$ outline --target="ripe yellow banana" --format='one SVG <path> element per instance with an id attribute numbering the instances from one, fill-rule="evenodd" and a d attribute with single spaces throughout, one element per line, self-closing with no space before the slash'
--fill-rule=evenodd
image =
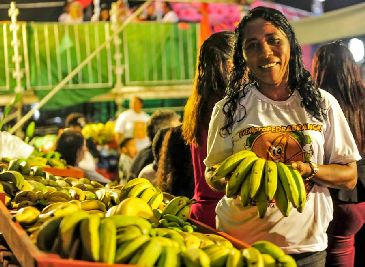
<path id="1" fill-rule="evenodd" d="M 187 249 L 181 253 L 182 259 L 185 265 L 185 266 L 190 267 L 199 267 L 197 266 L 204 267 L 210 267 L 210 259 L 208 255 L 201 249 L 197 248 L 189 248 Z"/>
<path id="2" fill-rule="evenodd" d="M 154 186 L 150 183 L 144 182 L 145 183 L 140 183 L 132 187 L 128 193 L 127 197 L 138 197 L 147 189 Z"/>
<path id="3" fill-rule="evenodd" d="M 298 189 L 299 195 L 299 201 L 297 209 L 300 213 L 301 212 L 304 210 L 306 202 L 306 194 L 305 185 L 303 179 L 298 170 L 294 169 L 290 166 L 289 168 Z"/>
<path id="4" fill-rule="evenodd" d="M 242 160 L 235 170 L 232 175 L 229 179 L 226 186 L 226 196 L 229 197 L 233 197 L 237 195 L 242 184 L 246 177 L 250 177 L 249 173 L 251 172 L 251 169 L 257 160 L 259 158 L 252 152 Z"/>
<path id="5" fill-rule="evenodd" d="M 100 222 L 99 231 L 100 244 L 99 259 L 102 263 L 103 262 L 110 264 L 113 264 L 115 259 L 116 247 L 116 226 L 114 222 L 114 221 L 109 218 L 105 218 Z"/>
<path id="6" fill-rule="evenodd" d="M 99 261 L 99 254 L 100 244 L 99 233 L 100 217 L 94 214 L 92 214 L 80 221 L 80 232 L 81 242 L 85 259 L 93 261 Z M 115 238 L 114 241 L 115 243 Z"/>
<path id="7" fill-rule="evenodd" d="M 277 266 L 280 267 L 297 267 L 296 260 L 295 262 L 294 258 L 289 255 L 284 255 L 278 259 L 277 262 Z"/>
<path id="8" fill-rule="evenodd" d="M 267 254 L 263 254 L 262 252 L 262 255 L 261 253 L 262 257 L 264 264 L 265 267 L 276 267 L 276 262 L 274 258 L 271 255 Z"/>
<path id="9" fill-rule="evenodd" d="M 154 186 L 151 186 L 144 190 L 140 196 L 140 198 L 146 202 L 147 204 L 151 199 L 155 194 L 156 194 L 157 190 Z"/>
<path id="10" fill-rule="evenodd" d="M 142 235 L 142 233 L 139 227 L 134 225 L 131 225 L 126 227 L 120 228 L 118 230 L 116 240 L 118 245 L 126 241 L 129 241 L 134 239 Z"/>
<path id="11" fill-rule="evenodd" d="M 213 245 L 215 246 L 210 246 L 203 249 L 204 252 L 209 256 L 210 260 L 210 265 L 213 266 L 226 266 L 226 262 L 229 254 L 230 253 L 230 249 L 226 247 L 219 246 Z"/>
<path id="12" fill-rule="evenodd" d="M 143 218 L 135 216 L 123 215 L 115 215 L 110 217 L 108 217 L 114 220 L 117 229 L 128 226 L 133 225 L 138 226 L 141 230 L 144 235 L 150 234 L 149 233 L 152 227 L 150 222 L 147 220 Z"/>
<path id="13" fill-rule="evenodd" d="M 235 169 L 240 163 L 240 162 L 248 156 L 253 156 L 256 154 L 255 153 L 249 150 L 243 150 L 231 155 L 224 160 L 219 166 L 214 173 L 213 176 L 212 180 L 220 179 L 227 176 L 230 173 L 235 170 Z"/>
<path id="14" fill-rule="evenodd" d="M 152 237 L 147 243 L 144 247 L 142 253 L 139 257 L 137 263 L 136 261 L 136 265 L 140 266 L 144 266 L 148 267 L 149 266 L 153 267 L 159 258 L 162 251 L 162 246 L 159 240 L 154 237 Z"/>
<path id="15" fill-rule="evenodd" d="M 185 247 L 190 248 L 200 248 L 201 240 L 199 237 L 192 234 L 188 232 L 183 232 L 179 234 L 184 238 L 185 246 Z"/>
<path id="16" fill-rule="evenodd" d="M 247 267 L 264 267 L 263 259 L 260 252 L 255 248 L 251 246 L 242 250 L 242 255 L 245 263 Z"/>
<path id="17" fill-rule="evenodd" d="M 124 242 L 120 245 L 117 248 L 115 258 L 115 262 L 118 263 L 127 263 L 131 258 L 143 245 L 149 241 L 150 237 L 146 235 L 142 235 L 132 240 Z"/>
<path id="18" fill-rule="evenodd" d="M 40 211 L 36 208 L 32 206 L 28 206 L 20 209 L 16 212 L 15 217 L 16 221 L 22 225 L 28 225 L 33 224 L 38 220 L 40 213 Z"/>
<path id="19" fill-rule="evenodd" d="M 255 162 L 253 166 L 249 177 L 250 181 L 250 186 L 249 184 L 250 190 L 250 192 L 249 197 L 253 199 L 257 193 L 260 187 L 263 176 L 265 164 L 266 160 L 262 158 L 258 158 Z"/>
<path id="20" fill-rule="evenodd" d="M 231 242 L 222 236 L 215 234 L 208 234 L 208 233 L 204 235 L 211 240 L 216 244 L 219 246 L 221 246 L 229 248 L 233 248 L 233 246 Z"/>
<path id="21" fill-rule="evenodd" d="M 158 190 L 152 197 L 149 201 L 148 204 L 152 207 L 150 208 L 155 209 L 159 208 L 159 207 L 163 201 L 163 192 Z"/>
<path id="22" fill-rule="evenodd" d="M 226 263 L 226 267 L 243 267 L 243 261 L 241 251 L 233 247 L 228 255 Z"/>
<path id="23" fill-rule="evenodd" d="M 158 260 L 157 266 L 160 267 L 176 267 L 180 266 L 180 261 L 179 250 L 176 249 L 172 247 L 166 246 L 165 245 L 162 249 L 162 251 L 159 259 Z"/>
<path id="24" fill-rule="evenodd" d="M 293 205 L 293 206 L 297 208 L 299 203 L 299 194 L 297 186 L 295 181 L 288 166 L 281 162 L 277 162 L 278 172 L 278 176 L 285 191 L 287 197 Z"/>
<path id="25" fill-rule="evenodd" d="M 137 178 L 130 180 L 123 186 L 121 190 L 122 192 L 122 198 L 123 198 L 127 197 L 130 190 L 136 185 L 140 183 L 147 183 L 151 184 L 151 183 L 148 179 L 144 178 Z"/>
<path id="26" fill-rule="evenodd" d="M 267 197 L 268 201 L 271 201 L 274 197 L 277 187 L 277 178 L 278 180 L 277 166 L 275 162 L 270 160 L 267 160 L 265 166 L 265 173 L 264 177 L 265 183 L 265 193 Z"/>
<path id="27" fill-rule="evenodd" d="M 278 180 L 277 187 L 277 189 L 274 197 L 275 203 L 277 207 L 285 217 L 289 216 L 290 210 L 290 204 L 285 191 L 282 185 L 280 180 Z"/>
<path id="28" fill-rule="evenodd" d="M 95 210 L 99 210 L 103 212 L 106 212 L 106 207 L 104 203 L 99 200 L 85 200 L 80 202 L 81 209 L 86 211 Z"/>
<path id="29" fill-rule="evenodd" d="M 180 218 L 180 219 L 185 221 L 190 217 L 191 209 L 191 204 L 185 206 L 178 212 L 177 212 L 176 216 Z"/>
<path id="30" fill-rule="evenodd" d="M 268 254 L 272 256 L 275 260 L 277 260 L 284 255 L 285 255 L 284 251 L 279 247 L 273 243 L 269 241 L 265 240 L 259 240 L 261 241 L 256 241 L 256 242 L 252 244 L 252 246 L 259 250 L 262 254 Z"/>
<path id="31" fill-rule="evenodd" d="M 90 216 L 87 212 L 83 211 L 78 211 L 80 212 L 70 214 L 70 215 L 64 217 L 60 224 L 60 235 L 62 246 L 63 255 L 68 256 L 70 251 L 71 251 L 71 247 L 76 237 L 75 235 L 75 231 L 77 228 L 81 220 Z"/>

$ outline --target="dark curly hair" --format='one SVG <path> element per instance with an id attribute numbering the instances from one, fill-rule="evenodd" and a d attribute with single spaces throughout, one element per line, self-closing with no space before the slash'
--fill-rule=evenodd
<path id="1" fill-rule="evenodd" d="M 208 39 L 206 39 L 201 47 L 197 65 L 196 75 L 194 83 L 192 95 L 190 96 L 184 109 L 183 134 L 185 141 L 189 144 L 196 144 L 201 145 L 201 133 L 203 129 L 208 129 L 210 119 L 213 108 L 216 102 L 220 100 L 224 97 L 226 88 L 228 84 L 230 70 L 227 62 L 232 59 L 234 40 L 234 32 L 222 31 L 211 35 Z"/>
<path id="2" fill-rule="evenodd" d="M 260 6 L 249 11 L 247 15 L 242 19 L 235 31 L 236 37 L 236 41 L 234 49 L 233 62 L 233 67 L 228 88 L 226 93 L 227 97 L 227 101 L 224 106 L 223 111 L 225 115 L 225 121 L 224 125 L 220 130 L 220 134 L 223 136 L 230 134 L 234 123 L 234 115 L 239 106 L 239 100 L 246 96 L 245 88 L 251 84 L 258 85 L 248 68 L 243 55 L 243 43 L 245 38 L 244 33 L 245 28 L 249 22 L 259 18 L 263 19 L 271 23 L 285 34 L 289 41 L 290 45 L 289 78 L 288 85 L 293 90 L 298 90 L 302 98 L 302 104 L 309 113 L 316 118 L 321 121 L 326 117 L 322 104 L 322 99 L 319 91 L 312 79 L 310 73 L 306 70 L 302 61 L 302 56 L 301 49 L 291 26 L 286 18 L 280 11 L 270 8 Z M 245 109 L 242 116 L 238 121 L 242 120 L 247 114 Z M 241 108 L 246 109 L 243 105 Z"/>
<path id="3" fill-rule="evenodd" d="M 338 101 L 342 109 L 347 120 L 358 147 L 361 153 L 365 153 L 365 129 L 364 125 L 365 121 L 365 86 L 361 79 L 359 66 L 356 63 L 349 49 L 339 41 L 338 41 L 321 46 L 316 52 L 313 59 L 313 76 L 316 83 L 320 88 L 325 90 L 332 94 Z"/>

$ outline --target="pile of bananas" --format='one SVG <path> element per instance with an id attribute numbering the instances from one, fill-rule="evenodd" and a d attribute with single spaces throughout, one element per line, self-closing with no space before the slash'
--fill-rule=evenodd
<path id="1" fill-rule="evenodd" d="M 226 197 L 233 197 L 240 196 L 241 201 L 243 206 L 256 205 L 260 218 L 264 218 L 269 203 L 274 200 L 276 205 L 284 216 L 288 216 L 290 212 L 290 202 L 300 213 L 304 209 L 306 201 L 306 194 L 304 182 L 299 172 L 290 166 L 280 162 L 276 162 L 258 157 L 254 152 L 247 150 L 243 150 L 232 155 L 225 159 L 222 163 L 217 165 L 212 180 L 214 182 L 225 177 L 228 179 L 226 186 Z"/>
<path id="2" fill-rule="evenodd" d="M 85 138 L 91 138 L 97 143 L 95 144 L 103 145 L 107 144 L 114 141 L 115 130 L 114 132 L 115 122 L 113 121 L 109 121 L 104 124 L 100 123 L 86 124 L 82 130 L 82 133 Z"/>
<path id="3" fill-rule="evenodd" d="M 34 151 L 26 161 L 29 166 L 41 166 L 39 167 L 49 166 L 62 169 L 66 168 L 67 164 L 65 160 L 61 158 L 61 154 L 59 152 L 55 151 L 44 152 L 35 150 Z M 20 159 L 19 161 L 25 161 L 21 159 Z"/>

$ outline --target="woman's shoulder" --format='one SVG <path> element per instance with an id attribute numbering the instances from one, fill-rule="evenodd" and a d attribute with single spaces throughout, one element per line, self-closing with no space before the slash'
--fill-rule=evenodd
<path id="1" fill-rule="evenodd" d="M 337 100 L 332 94 L 325 90 L 319 88 L 320 93 L 324 102 L 325 108 L 327 109 L 333 106 L 334 105 L 339 105 Z"/>

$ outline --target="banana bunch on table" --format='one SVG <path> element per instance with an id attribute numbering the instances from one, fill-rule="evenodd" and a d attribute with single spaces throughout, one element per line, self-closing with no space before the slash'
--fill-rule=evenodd
<path id="1" fill-rule="evenodd" d="M 264 217 L 269 203 L 274 201 L 276 205 L 284 216 L 289 216 L 291 205 L 301 213 L 304 209 L 306 201 L 306 192 L 303 179 L 298 171 L 290 166 L 281 162 L 276 162 L 258 157 L 254 152 L 247 150 L 242 150 L 228 157 L 221 163 L 217 165 L 213 175 L 212 182 L 216 181 L 224 177 L 228 180 L 226 186 L 226 196 L 232 198 L 239 196 L 243 206 L 256 205 L 260 218 Z"/>

